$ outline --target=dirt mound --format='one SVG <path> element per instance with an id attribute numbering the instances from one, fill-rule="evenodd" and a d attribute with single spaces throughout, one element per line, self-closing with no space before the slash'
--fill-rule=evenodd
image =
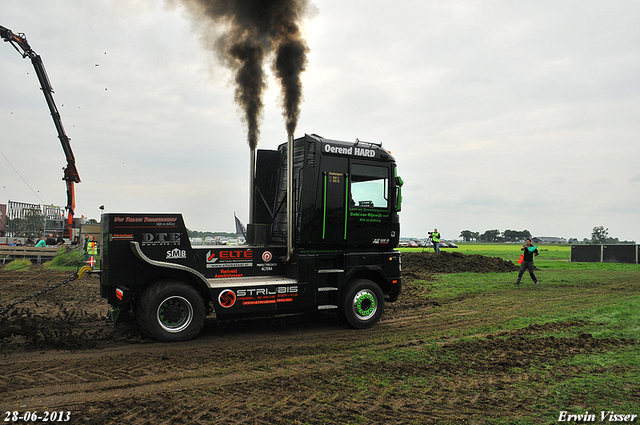
<path id="1" fill-rule="evenodd" d="M 503 273 L 516 271 L 520 268 L 512 262 L 495 257 L 490 257 L 479 255 L 468 255 L 456 252 L 404 252 L 402 255 L 403 277 L 408 278 L 414 277 L 423 278 L 426 273 L 434 274 L 439 273 L 460 273 L 464 272 L 479 273 Z"/>
<path id="2" fill-rule="evenodd" d="M 565 358 L 572 355 L 596 352 L 606 352 L 612 348 L 626 346 L 637 346 L 637 340 L 624 338 L 594 338 L 592 334 L 581 332 L 577 336 L 563 337 L 545 336 L 541 335 L 547 326 L 534 326 L 525 329 L 530 337 L 521 336 L 520 330 L 492 335 L 476 340 L 445 343 L 438 347 L 425 347 L 425 350 L 433 352 L 432 361 L 428 364 L 421 362 L 396 363 L 395 365 L 379 365 L 373 366 L 391 371 L 394 366 L 398 375 L 407 374 L 414 376 L 435 375 L 459 370 L 480 372 L 482 373 L 491 372 L 495 374 L 508 373 L 518 367 L 524 369 L 534 368 L 541 363 Z M 567 329 L 584 326 L 582 322 L 575 321 L 571 322 L 558 323 L 558 329 Z"/>
<path id="3" fill-rule="evenodd" d="M 67 350 L 88 349 L 124 341 L 133 342 L 141 339 L 136 329 L 114 329 L 106 315 L 109 305 L 99 296 L 99 281 L 97 276 L 86 276 L 81 279 L 73 280 L 50 291 L 39 295 L 32 299 L 17 305 L 4 314 L 0 315 L 0 352 L 17 350 L 52 349 L 63 349 Z M 70 271 L 47 270 L 40 266 L 34 266 L 29 268 L 17 271 L 0 270 L 0 310 L 5 306 L 28 296 L 37 294 L 70 278 Z"/>
<path id="4" fill-rule="evenodd" d="M 109 320 L 105 316 L 77 308 L 67 308 L 62 304 L 50 307 L 41 313 L 37 313 L 31 308 L 16 308 L 0 318 L 0 341 L 2 345 L 0 351 L 26 349 L 56 349 L 73 350 L 94 348 L 118 341 L 124 341 L 135 340 L 127 330 L 118 332 L 114 329 Z"/>

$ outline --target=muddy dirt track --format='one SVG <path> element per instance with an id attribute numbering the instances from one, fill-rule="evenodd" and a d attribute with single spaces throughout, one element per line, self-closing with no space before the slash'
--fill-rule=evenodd
<path id="1" fill-rule="evenodd" d="M 70 423 L 103 424 L 272 424 L 329 424 L 483 423 L 483 418 L 517 418 L 532 412 L 531 401 L 541 394 L 513 398 L 508 386 L 515 381 L 541 379 L 529 371 L 529 366 L 542 358 L 548 361 L 634 341 L 596 339 L 585 333 L 576 338 L 524 338 L 554 328 L 580 327 L 581 323 L 559 323 L 523 328 L 464 343 L 453 338 L 443 343 L 439 356 L 458 359 L 454 362 L 438 357 L 428 364 L 423 361 L 384 361 L 385 352 L 430 350 L 432 336 L 454 334 L 461 328 L 479 323 L 472 303 L 458 305 L 456 317 L 448 316 L 446 307 L 429 298 L 428 286 L 415 284 L 416 279 L 428 280 L 432 274 L 456 271 L 505 272 L 517 269 L 512 263 L 485 257 L 456 254 L 439 255 L 420 253 L 403 255 L 405 289 L 398 302 L 387 305 L 382 322 L 364 332 L 348 329 L 333 315 L 310 315 L 227 322 L 209 319 L 201 336 L 194 341 L 172 344 L 153 342 L 141 337 L 135 325 L 124 325 L 115 331 L 103 317 L 108 307 L 98 296 L 98 278 L 84 277 L 19 306 L 0 319 L 0 377 L 0 412 L 6 420 L 6 411 L 69 412 Z M 4 305 L 64 279 L 69 274 L 33 268 L 19 272 L 0 272 L 0 304 Z M 505 307 L 497 306 L 483 316 L 482 320 L 498 322 Z"/>

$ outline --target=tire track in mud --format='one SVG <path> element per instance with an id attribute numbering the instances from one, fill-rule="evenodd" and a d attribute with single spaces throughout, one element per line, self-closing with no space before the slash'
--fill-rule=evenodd
<path id="1" fill-rule="evenodd" d="M 99 351 L 23 353 L 6 354 L 0 367 L 0 374 L 5 378 L 0 384 L 0 409 L 15 410 L 18 405 L 26 405 L 30 409 L 62 409 L 114 399 L 124 400 L 152 394 L 226 386 L 280 376 L 294 376 L 307 373 L 311 363 L 314 371 L 327 372 L 350 361 L 350 354 L 339 354 L 340 347 L 355 341 L 352 331 L 327 329 L 319 337 L 317 328 L 287 335 L 253 335 L 249 347 L 244 336 L 205 337 L 183 344 L 150 343 L 133 346 L 129 345 Z M 337 353 L 326 354 L 326 348 L 337 345 Z M 221 344 L 220 338 L 227 338 Z"/>
<path id="2" fill-rule="evenodd" d="M 180 344 L 150 343 L 117 346 L 96 351 L 60 352 L 50 351 L 6 354 L 0 367 L 0 374 L 6 378 L 0 383 L 0 408 L 12 410 L 18 405 L 26 405 L 31 409 L 69 408 L 107 400 L 122 400 L 170 392 L 221 387 L 283 377 L 302 376 L 310 370 L 304 365 L 313 365 L 313 372 L 327 373 L 344 368 L 349 364 L 353 350 L 366 346 L 374 346 L 379 349 L 394 347 L 411 347 L 418 349 L 426 343 L 423 339 L 395 341 L 394 334 L 417 331 L 441 332 L 480 323 L 475 314 L 462 314 L 450 319 L 442 319 L 446 312 L 433 312 L 426 314 L 386 318 L 374 328 L 364 331 L 356 331 L 326 324 L 309 323 L 263 333 L 254 331 L 255 320 L 229 326 L 219 335 L 210 327 L 200 339 Z M 270 326 L 278 327 L 278 321 L 274 320 Z"/>
<path id="3" fill-rule="evenodd" d="M 131 400 L 144 395 L 157 394 L 169 391 L 176 392 L 201 388 L 208 388 L 239 383 L 246 383 L 258 380 L 267 376 L 299 373 L 303 371 L 294 372 L 291 368 L 283 369 L 279 368 L 267 371 L 253 370 L 241 372 L 221 374 L 216 377 L 203 377 L 201 372 L 165 372 L 155 375 L 124 379 L 115 379 L 98 382 L 81 382 L 49 384 L 42 387 L 36 386 L 21 390 L 14 390 L 9 400 L 0 404 L 0 408 L 6 410 L 15 410 L 17 405 L 28 405 L 31 410 L 71 410 L 75 407 L 98 402 L 108 399 L 112 401 L 123 400 Z"/>
<path id="4" fill-rule="evenodd" d="M 216 388 L 250 387 L 256 384 L 280 379 L 304 382 L 309 373 L 330 375 L 339 374 L 351 364 L 353 350 L 376 344 L 376 340 L 401 329 L 423 328 L 424 315 L 386 319 L 368 331 L 356 331 L 328 323 L 303 323 L 265 332 L 255 331 L 256 320 L 225 328 L 221 335 L 214 333 L 220 329 L 207 329 L 200 339 L 180 344 L 148 343 L 107 347 L 100 350 L 89 350 L 70 352 L 49 351 L 6 354 L 0 366 L 0 374 L 6 378 L 0 383 L 0 409 L 14 410 L 20 405 L 32 410 L 60 409 L 85 412 L 88 406 L 103 404 L 106 399 L 113 404 L 121 403 L 135 410 L 135 403 L 130 405 L 131 400 L 165 399 L 167 395 Z M 243 414 L 234 404 L 236 400 L 226 408 L 236 423 Z M 292 412 L 300 408 L 299 401 L 283 402 L 281 409 Z M 180 417 L 185 412 L 179 412 L 173 419 Z M 394 346 L 393 342 L 379 346 Z M 127 420 L 126 423 L 146 423 Z M 273 326 L 280 326 L 275 319 Z"/>
<path id="5" fill-rule="evenodd" d="M 279 332 L 275 335 L 253 334 L 248 339 L 246 334 L 215 336 L 206 335 L 200 339 L 182 344 L 155 343 L 115 347 L 98 351 L 23 353 L 6 355 L 0 367 L 0 374 L 5 377 L 0 388 L 0 409 L 14 410 L 19 406 L 26 406 L 32 410 L 60 409 L 81 411 L 92 405 L 108 400 L 112 403 L 126 403 L 132 400 L 163 397 L 168 393 L 192 392 L 201 389 L 208 392 L 211 388 L 232 388 L 281 379 L 303 382 L 308 374 L 333 376 L 342 374 L 351 367 L 353 351 L 368 346 L 382 349 L 394 347 L 420 349 L 427 343 L 422 339 L 398 341 L 391 340 L 380 343 L 380 339 L 398 332 L 429 327 L 434 331 L 463 326 L 464 319 L 441 324 L 439 313 L 430 318 L 415 316 L 381 322 L 376 328 L 363 332 L 344 329 L 318 329 L 314 326 L 295 332 Z M 281 406 L 287 410 L 301 408 L 298 401 L 294 407 Z M 375 406 L 386 401 L 375 399 Z"/>
<path id="6" fill-rule="evenodd" d="M 354 349 L 374 344 L 379 350 L 388 347 L 414 347 L 418 349 L 425 344 L 424 339 L 396 341 L 393 334 L 429 329 L 430 333 L 446 333 L 447 329 L 455 329 L 481 323 L 474 309 L 469 308 L 468 312 L 461 308 L 458 315 L 447 318 L 446 311 L 433 311 L 427 314 L 388 318 L 380 322 L 375 328 L 363 332 L 323 325 L 309 324 L 257 334 L 252 328 L 256 321 L 249 321 L 223 330 L 223 335 L 211 334 L 218 329 L 208 329 L 200 339 L 181 344 L 148 343 L 118 346 L 97 351 L 24 353 L 6 354 L 0 367 L 0 374 L 6 378 L 0 384 L 0 407 L 12 410 L 18 404 L 27 404 L 31 408 L 54 408 L 98 402 L 106 398 L 125 399 L 145 395 L 199 388 L 210 388 L 257 381 L 263 379 L 304 374 L 307 370 L 303 365 L 312 363 L 317 371 L 326 372 L 344 367 L 350 361 L 350 354 Z M 270 326 L 278 326 L 276 321 Z"/>

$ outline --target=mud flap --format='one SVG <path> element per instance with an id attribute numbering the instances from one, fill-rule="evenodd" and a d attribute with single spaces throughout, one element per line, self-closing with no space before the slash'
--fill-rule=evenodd
<path id="1" fill-rule="evenodd" d="M 115 329 L 118 325 L 121 321 L 121 306 L 116 306 L 118 307 L 111 307 L 108 312 L 107 316 L 112 322 Z"/>
<path id="2" fill-rule="evenodd" d="M 125 321 L 128 321 L 130 315 L 128 313 L 130 305 L 119 305 L 117 306 L 112 306 L 109 310 L 108 315 L 107 313 L 107 318 L 111 320 L 114 328 L 118 328 L 119 324 Z"/>
<path id="3" fill-rule="evenodd" d="M 112 305 L 109 311 L 108 316 L 113 323 L 115 329 L 123 320 L 127 315 L 128 311 L 130 307 L 131 297 L 131 291 L 125 286 L 115 287 L 115 295 L 117 299 L 118 303 L 117 305 Z"/>

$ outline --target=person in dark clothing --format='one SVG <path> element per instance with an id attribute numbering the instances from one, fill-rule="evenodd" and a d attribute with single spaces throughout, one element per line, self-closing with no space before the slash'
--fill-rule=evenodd
<path id="1" fill-rule="evenodd" d="M 527 239 L 525 245 L 520 249 L 525 252 L 523 252 L 523 259 L 515 285 L 521 284 L 521 280 L 525 270 L 528 270 L 531 278 L 535 284 L 538 284 L 538 280 L 534 273 L 534 256 L 540 255 L 539 254 L 537 247 L 533 246 L 531 239 Z"/>
<path id="2" fill-rule="evenodd" d="M 50 233 L 46 239 L 46 245 L 49 246 L 53 246 L 57 244 L 57 242 L 55 238 L 54 239 L 53 234 Z"/>
<path id="3" fill-rule="evenodd" d="M 85 235 L 85 239 L 83 245 L 83 251 L 85 259 L 85 263 L 89 258 L 89 255 L 87 251 L 87 247 L 89 242 L 89 236 L 91 235 Z"/>

